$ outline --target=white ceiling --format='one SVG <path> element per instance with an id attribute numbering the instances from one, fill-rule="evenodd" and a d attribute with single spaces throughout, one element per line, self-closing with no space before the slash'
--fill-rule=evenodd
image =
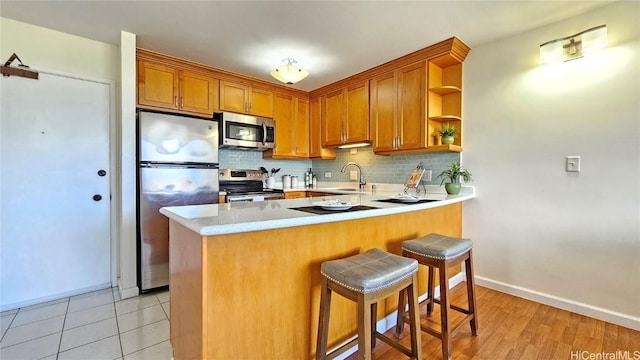
<path id="1" fill-rule="evenodd" d="M 31 1 L 13 1 L 1 0 L 0 16 L 112 44 L 118 45 L 121 29 L 136 34 L 139 47 L 276 83 L 269 75 L 271 69 L 281 64 L 281 60 L 291 57 L 311 73 L 306 79 L 292 87 L 309 91 L 454 36 L 473 48 L 478 45 L 561 20 L 606 4 L 611 1 L 318 1 Z"/>

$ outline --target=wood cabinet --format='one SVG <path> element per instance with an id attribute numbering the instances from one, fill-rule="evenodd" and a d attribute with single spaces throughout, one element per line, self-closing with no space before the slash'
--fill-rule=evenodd
<path id="1" fill-rule="evenodd" d="M 219 106 L 218 99 L 219 80 L 200 73 L 177 69 L 163 64 L 146 61 L 138 61 L 138 107 L 156 110 L 169 110 L 176 112 L 212 117 L 214 111 L 218 110 Z"/>
<path id="2" fill-rule="evenodd" d="M 325 95 L 322 110 L 322 146 L 331 147 L 359 143 L 365 143 L 370 142 L 369 125 L 369 81 L 364 81 L 336 91 L 331 92 Z"/>
<path id="3" fill-rule="evenodd" d="M 220 108 L 223 110 L 271 118 L 274 114 L 274 93 L 271 91 L 228 81 L 220 81 Z"/>
<path id="4" fill-rule="evenodd" d="M 274 96 L 274 112 L 273 117 L 276 122 L 276 130 L 275 149 L 263 152 L 263 158 L 283 158 L 288 159 L 309 158 L 309 101 L 304 99 L 285 94 L 276 93 Z"/>
<path id="5" fill-rule="evenodd" d="M 426 106 L 427 61 L 422 61 L 376 77 L 371 80 L 371 120 L 373 147 L 374 152 L 379 153 L 408 152 L 427 149 L 428 145 Z"/>
<path id="6" fill-rule="evenodd" d="M 449 55 L 444 55 L 429 61 L 428 66 L 428 123 L 429 147 L 437 151 L 462 151 L 462 130 L 463 125 L 462 116 L 462 61 Z M 457 134 L 452 145 L 441 144 L 439 136 L 434 134 L 447 124 L 452 125 L 456 128 Z"/>
<path id="7" fill-rule="evenodd" d="M 314 99 L 310 100 L 309 105 L 310 109 L 309 114 L 309 158 L 330 159 L 332 160 L 336 158 L 336 152 L 335 148 L 324 148 L 322 145 L 322 103 L 323 97 L 319 97 Z"/>
<path id="8" fill-rule="evenodd" d="M 314 191 L 307 191 L 306 194 L 307 197 L 317 197 L 330 196 L 335 194 L 333 194 L 324 192 Z"/>
<path id="9" fill-rule="evenodd" d="M 288 191 L 286 192 L 285 193 L 285 199 L 306 198 L 306 191 Z"/>

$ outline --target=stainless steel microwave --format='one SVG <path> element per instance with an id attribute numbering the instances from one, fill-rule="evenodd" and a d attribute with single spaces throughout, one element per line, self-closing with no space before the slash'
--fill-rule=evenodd
<path id="1" fill-rule="evenodd" d="M 214 113 L 214 119 L 219 122 L 220 148 L 232 148 L 263 151 L 269 149 L 273 149 L 275 145 L 275 120 L 270 118 L 260 117 L 228 112 Z"/>

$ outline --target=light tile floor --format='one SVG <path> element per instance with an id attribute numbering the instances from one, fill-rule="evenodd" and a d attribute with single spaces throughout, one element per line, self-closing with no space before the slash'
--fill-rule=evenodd
<path id="1" fill-rule="evenodd" d="M 124 300 L 120 299 L 117 288 L 102 290 L 9 311 L 1 312 L 1 320 L 0 360 L 28 360 L 32 359 L 61 360 L 71 359 L 94 360 L 116 360 L 172 359 L 172 350 L 169 340 L 169 314 L 170 304 L 168 291 L 155 292 Z"/>

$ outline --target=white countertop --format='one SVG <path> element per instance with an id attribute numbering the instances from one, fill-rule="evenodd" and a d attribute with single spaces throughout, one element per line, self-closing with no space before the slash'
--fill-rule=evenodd
<path id="1" fill-rule="evenodd" d="M 457 195 L 450 195 L 440 192 L 429 192 L 421 194 L 423 198 L 438 200 L 430 202 L 406 204 L 375 201 L 387 199 L 399 192 L 391 192 L 361 193 L 346 195 L 336 195 L 319 197 L 257 202 L 244 202 L 220 204 L 167 207 L 159 209 L 162 214 L 201 235 L 219 235 L 317 224 L 402 213 L 432 208 L 451 204 L 476 198 L 475 187 L 463 186 L 461 193 Z M 313 206 L 314 202 L 330 199 L 338 199 L 376 208 L 375 209 L 319 215 L 292 209 L 298 207 Z M 332 189 L 319 188 L 314 191 L 328 191 Z"/>

